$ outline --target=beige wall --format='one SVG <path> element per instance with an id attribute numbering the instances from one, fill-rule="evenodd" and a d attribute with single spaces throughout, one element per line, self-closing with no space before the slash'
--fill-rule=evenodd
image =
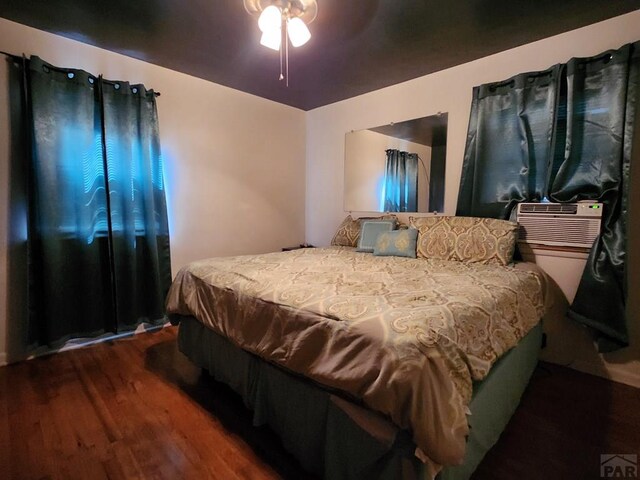
<path id="1" fill-rule="evenodd" d="M 158 102 L 162 149 L 167 187 L 173 273 L 189 261 L 210 256 L 271 251 L 304 242 L 305 166 L 305 112 L 140 61 L 0 19 L 0 49 L 16 54 L 37 55 L 53 64 L 84 69 L 95 74 L 102 73 L 105 77 L 143 83 L 161 93 Z M 8 236 L 9 145 L 6 62 L 0 60 L 0 362 L 4 360 L 7 344 L 14 350 L 19 342 L 21 318 L 7 318 L 10 302 L 17 299 L 7 297 L 7 266 Z M 11 323 L 7 340 L 7 321 Z"/>
<path id="2" fill-rule="evenodd" d="M 375 132 L 367 129 L 355 132 L 348 132 L 345 138 L 345 184 L 344 207 L 345 211 L 381 211 L 383 207 L 382 196 L 382 187 L 384 182 L 386 163 L 386 149 L 396 149 L 412 153 L 417 153 L 422 160 L 418 165 L 418 211 L 426 212 L 428 207 L 429 185 L 427 181 L 427 173 L 430 169 L 431 147 Z"/>
<path id="3" fill-rule="evenodd" d="M 445 213 L 454 215 L 473 87 L 488 82 L 501 80 L 522 72 L 540 70 L 577 56 L 589 56 L 640 39 L 640 10 L 629 14 L 560 35 L 529 44 L 472 62 L 311 111 L 307 116 L 307 168 L 306 241 L 319 245 L 327 245 L 345 213 L 343 207 L 343 173 L 344 137 L 346 132 L 435 114 L 439 112 L 448 112 L 447 164 L 446 171 Z M 574 340 L 567 347 L 569 354 L 556 361 L 569 363 L 578 368 L 640 385 L 640 332 L 636 325 L 640 324 L 640 309 L 631 310 L 632 347 L 604 358 L 595 354 L 591 343 L 581 335 L 575 335 L 571 325 L 564 328 L 561 324 L 554 335 L 565 335 Z M 639 291 L 638 272 L 640 265 L 638 252 L 633 255 L 634 246 L 630 246 L 631 270 L 630 292 Z M 567 275 L 560 283 L 578 283 L 573 269 L 566 270 L 558 269 L 558 275 Z M 628 238 L 639 239 L 637 233 Z M 631 301 L 638 305 L 631 294 Z"/>

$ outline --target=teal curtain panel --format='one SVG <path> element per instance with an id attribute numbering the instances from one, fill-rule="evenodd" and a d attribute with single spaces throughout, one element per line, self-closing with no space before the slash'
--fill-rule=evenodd
<path id="1" fill-rule="evenodd" d="M 566 105 L 567 117 L 564 158 L 551 186 L 549 195 L 552 200 L 559 202 L 573 202 L 583 200 L 592 200 L 604 203 L 602 230 L 591 251 L 575 298 L 569 310 L 571 318 L 600 332 L 598 343 L 601 352 L 612 351 L 629 344 L 625 317 L 626 299 L 626 224 L 628 212 L 628 194 L 634 119 L 637 108 L 640 73 L 640 41 L 620 49 L 589 58 L 574 58 L 567 65 L 566 81 L 567 85 Z"/>
<path id="2" fill-rule="evenodd" d="M 164 300 L 171 281 L 169 235 L 157 112 L 154 92 L 146 91 L 143 85 L 130 85 L 125 82 L 111 82 L 103 80 L 101 84 L 106 145 L 106 170 L 109 176 L 111 235 L 113 250 L 113 272 L 119 328 L 134 327 L 142 320 L 151 321 L 164 318 Z"/>
<path id="3" fill-rule="evenodd" d="M 508 219 L 515 205 L 523 201 L 539 201 L 544 198 L 549 168 L 553 158 L 553 134 L 558 92 L 558 81 L 561 69 L 559 65 L 543 72 L 524 73 L 502 82 L 475 87 L 473 97 L 457 207 L 457 215 Z"/>
<path id="4" fill-rule="evenodd" d="M 24 62 L 24 95 L 27 100 L 30 153 L 28 234 L 29 252 L 29 327 L 31 343 L 56 348 L 71 338 L 92 336 L 135 328 L 142 321 L 156 323 L 164 321 L 164 298 L 171 280 L 169 257 L 169 234 L 165 200 L 155 95 L 140 85 L 132 86 L 125 82 L 110 82 L 81 70 L 54 67 L 35 56 Z"/>
<path id="5" fill-rule="evenodd" d="M 484 85 L 474 89 L 457 209 L 457 215 L 509 218 L 518 202 L 550 200 L 554 202 L 599 201 L 605 204 L 602 230 L 592 248 L 575 298 L 568 313 L 569 317 L 595 330 L 600 352 L 612 351 L 628 345 L 628 329 L 626 323 L 626 230 L 631 149 L 637 108 L 640 73 L 640 41 L 590 58 L 576 58 L 545 71 L 522 74 L 503 82 Z"/>
<path id="6" fill-rule="evenodd" d="M 384 187 L 384 203 L 383 210 L 389 212 L 417 212 L 418 180 L 418 156 L 415 154 L 404 152 L 394 149 L 388 149 L 386 152 L 386 161 Z"/>

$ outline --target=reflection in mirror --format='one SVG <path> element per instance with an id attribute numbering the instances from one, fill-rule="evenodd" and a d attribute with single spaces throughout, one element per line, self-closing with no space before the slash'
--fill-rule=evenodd
<path id="1" fill-rule="evenodd" d="M 444 192 L 447 122 L 448 116 L 445 112 L 435 115 L 348 133 L 345 139 L 345 178 L 344 207 L 345 211 L 408 212 L 442 212 L 444 208 Z"/>

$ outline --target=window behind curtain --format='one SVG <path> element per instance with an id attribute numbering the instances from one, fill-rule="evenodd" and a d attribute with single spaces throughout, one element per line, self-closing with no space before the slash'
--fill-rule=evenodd
<path id="1" fill-rule="evenodd" d="M 637 105 L 640 100 L 640 41 L 588 58 L 574 58 L 545 72 L 535 72 L 518 75 L 507 81 L 475 87 L 460 186 L 457 214 L 508 218 L 517 202 L 547 199 L 558 202 L 597 201 L 604 203 L 602 230 L 591 250 L 574 300 L 568 313 L 571 318 L 597 331 L 599 350 L 605 353 L 628 345 L 628 332 L 626 324 L 626 227 L 631 149 Z"/>
<path id="2" fill-rule="evenodd" d="M 155 94 L 142 86 L 104 80 L 81 70 L 55 67 L 34 56 L 24 66 L 26 83 L 22 86 L 29 101 L 31 144 L 31 161 L 29 188 L 29 292 L 31 341 L 37 344 L 57 347 L 72 337 L 91 336 L 134 328 L 141 322 L 164 323 L 164 299 L 171 280 L 168 225 L 162 171 Z"/>
<path id="3" fill-rule="evenodd" d="M 557 86 L 561 71 L 559 65 L 545 71 L 520 74 L 506 81 L 474 88 L 472 105 L 459 192 L 457 214 L 462 215 L 507 219 L 518 201 L 539 201 L 545 197 L 550 166 L 553 158 L 553 142 L 554 122 L 558 91 Z"/>

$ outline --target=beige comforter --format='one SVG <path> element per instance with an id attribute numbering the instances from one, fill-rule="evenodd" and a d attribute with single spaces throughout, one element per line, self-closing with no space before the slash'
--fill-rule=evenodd
<path id="1" fill-rule="evenodd" d="M 200 321 L 244 349 L 326 386 L 338 389 L 359 399 L 370 408 L 389 416 L 395 424 L 410 431 L 423 459 L 435 476 L 441 465 L 461 463 L 468 429 L 466 414 L 472 391 L 472 381 L 484 378 L 494 361 L 511 348 L 538 322 L 543 314 L 543 279 L 540 273 L 523 269 L 437 260 L 379 257 L 342 248 L 317 248 L 270 254 L 209 259 L 192 263 L 179 271 L 166 300 L 169 313 L 195 316 Z"/>

